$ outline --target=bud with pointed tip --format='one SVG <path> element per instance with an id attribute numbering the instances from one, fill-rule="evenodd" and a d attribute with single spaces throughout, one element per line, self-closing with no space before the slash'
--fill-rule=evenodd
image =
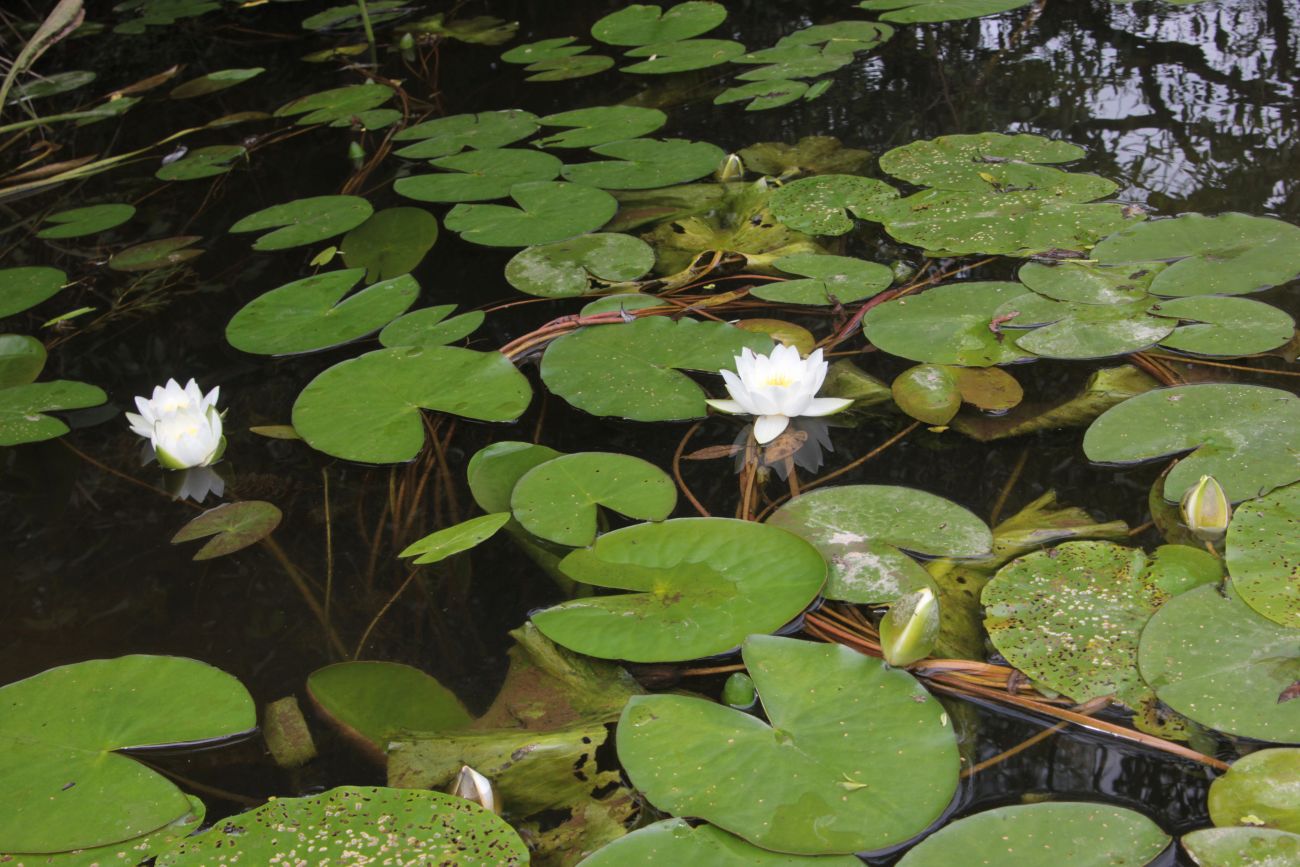
<path id="1" fill-rule="evenodd" d="M 367 155 L 365 149 L 357 142 L 354 141 L 349 143 L 347 154 L 350 162 L 355 170 L 360 170 L 364 165 Z"/>
<path id="2" fill-rule="evenodd" d="M 499 814 L 500 810 L 492 784 L 488 779 L 468 765 L 463 765 L 451 790 L 451 794 L 476 802 L 489 811 Z"/>
<path id="3" fill-rule="evenodd" d="M 926 587 L 919 591 L 905 595 L 893 603 L 879 626 L 881 648 L 885 661 L 894 667 L 905 667 L 930 655 L 938 636 L 940 623 L 938 603 L 932 588 Z"/>
<path id="4" fill-rule="evenodd" d="M 1212 542 L 1223 538 L 1226 533 L 1232 514 L 1231 504 L 1221 486 L 1212 476 L 1203 475 L 1197 483 L 1187 490 L 1183 496 L 1180 504 L 1183 521 L 1195 536 L 1204 541 Z"/>
<path id="5" fill-rule="evenodd" d="M 738 154 L 732 153 L 727 155 L 716 171 L 715 176 L 719 182 L 729 182 L 743 179 L 746 170 L 742 160 Z"/>

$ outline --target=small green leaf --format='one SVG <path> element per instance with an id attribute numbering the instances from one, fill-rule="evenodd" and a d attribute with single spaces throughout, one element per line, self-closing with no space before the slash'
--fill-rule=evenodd
<path id="1" fill-rule="evenodd" d="M 474 518 L 430 534 L 411 544 L 399 553 L 399 558 L 416 557 L 412 565 L 423 565 L 435 563 L 476 546 L 491 537 L 510 520 L 510 513 L 504 511 Z"/>
<path id="2" fill-rule="evenodd" d="M 37 238 L 49 240 L 80 237 L 100 233 L 129 221 L 136 212 L 136 208 L 129 204 L 114 203 L 87 206 L 53 213 L 46 218 L 45 223 L 47 227 L 37 232 Z"/>

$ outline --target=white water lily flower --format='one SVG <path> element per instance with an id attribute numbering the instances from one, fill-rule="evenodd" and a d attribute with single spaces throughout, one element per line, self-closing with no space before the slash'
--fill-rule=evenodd
<path id="1" fill-rule="evenodd" d="M 195 380 L 191 378 L 183 388 L 173 379 L 169 379 L 164 386 L 155 386 L 151 398 L 136 397 L 135 401 L 140 413 L 125 413 L 133 432 L 147 439 L 152 439 L 154 426 L 159 419 L 166 414 L 192 408 L 204 411 L 215 406 L 219 393 L 219 386 L 211 390 L 207 395 L 203 395 Z"/>
<path id="2" fill-rule="evenodd" d="M 141 414 L 126 413 L 132 431 L 149 439 L 160 464 L 167 469 L 180 469 L 208 466 L 219 458 L 224 448 L 222 418 L 215 405 L 219 392 L 219 386 L 204 396 L 192 378 L 183 389 L 173 378 L 164 386 L 156 387 L 151 398 L 136 397 L 136 404 Z"/>
<path id="3" fill-rule="evenodd" d="M 825 416 L 847 408 L 854 401 L 843 398 L 817 398 L 816 394 L 825 379 L 829 363 L 822 360 L 822 349 L 817 349 L 806 359 L 801 358 L 798 349 L 792 346 L 777 345 L 769 356 L 757 355 L 747 347 L 735 359 L 736 372 L 720 370 L 731 399 L 709 399 L 708 404 L 723 412 L 755 415 L 754 434 L 759 445 L 769 443 L 784 431 L 792 418 L 803 416 Z"/>

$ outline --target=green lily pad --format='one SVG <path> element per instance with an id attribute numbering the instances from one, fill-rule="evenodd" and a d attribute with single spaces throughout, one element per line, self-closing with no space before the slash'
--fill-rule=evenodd
<path id="1" fill-rule="evenodd" d="M 1154 278 L 1165 266 L 1161 264 L 1129 266 L 1105 266 L 1090 262 L 1066 259 L 1049 264 L 1031 261 L 1023 265 L 1018 272 L 1018 279 L 1037 294 L 1060 301 L 1102 305 L 1137 301 L 1148 297 L 1147 290 Z"/>
<path id="2" fill-rule="evenodd" d="M 743 655 L 769 722 L 700 698 L 664 694 L 632 697 L 618 725 L 618 754 L 631 780 L 654 806 L 669 812 L 702 818 L 765 849 L 798 854 L 844 854 L 894 845 L 919 833 L 942 814 L 956 791 L 959 765 L 956 739 L 943 707 L 908 673 L 842 647 L 753 634 L 744 644 Z"/>
<path id="3" fill-rule="evenodd" d="M 447 319 L 449 314 L 455 309 L 455 305 L 448 304 L 416 310 L 405 314 L 392 321 L 381 330 L 378 339 L 384 347 L 411 346 L 438 346 L 450 344 L 469 336 L 483 323 L 486 317 L 482 311 L 474 311 Z"/>
<path id="4" fill-rule="evenodd" d="M 1222 579 L 1221 563 L 1208 552 L 1183 546 L 1163 546 L 1151 560 L 1142 551 L 1107 542 L 1078 541 L 1023 556 L 1002 567 L 983 590 L 984 623 L 993 644 L 1009 663 L 1035 680 L 1080 703 L 1108 695 L 1136 710 L 1151 695 L 1138 672 L 1138 636 L 1151 615 L 1174 594 Z"/>
<path id="5" fill-rule="evenodd" d="M 424 565 L 439 562 L 453 555 L 471 549 L 491 537 L 512 518 L 509 512 L 500 512 L 477 517 L 435 532 L 426 536 L 406 547 L 398 557 L 416 557 L 412 565 Z"/>
<path id="6" fill-rule="evenodd" d="M 903 595 L 930 585 L 925 572 L 904 550 L 927 556 L 973 557 L 989 554 L 993 536 L 985 523 L 969 511 L 944 498 L 908 487 L 872 485 L 850 485 L 825 488 L 796 497 L 773 513 L 767 522 L 805 538 L 820 552 L 830 566 L 825 595 L 829 598 L 869 604 L 889 603 Z"/>
<path id="7" fill-rule="evenodd" d="M 673 42 L 659 43 L 631 49 L 625 55 L 631 58 L 646 58 L 645 60 L 622 67 L 621 72 L 637 74 L 667 74 L 708 68 L 725 63 L 744 53 L 745 47 L 740 43 L 729 40 L 707 39 L 691 39 Z"/>
<path id="8" fill-rule="evenodd" d="M 661 421 L 703 417 L 708 413 L 703 390 L 681 370 L 714 371 L 731 367 L 744 346 L 762 354 L 771 351 L 772 341 L 767 335 L 753 334 L 726 324 L 685 319 L 675 322 L 667 318 L 651 316 L 617 324 L 586 327 L 551 342 L 542 359 L 541 376 L 548 389 L 571 404 L 594 415 L 617 416 L 639 421 Z"/>
<path id="9" fill-rule="evenodd" d="M 131 272 L 153 270 L 177 265 L 201 255 L 204 250 L 190 246 L 200 240 L 200 236 L 176 236 L 138 244 L 118 252 L 109 258 L 108 267 L 114 270 Z"/>
<path id="10" fill-rule="evenodd" d="M 505 147 L 529 136 L 538 129 L 538 120 L 535 114 L 517 109 L 474 114 L 459 114 L 427 121 L 397 132 L 393 137 L 394 142 L 417 140 L 419 144 L 409 145 L 396 151 L 396 155 L 410 159 L 431 159 L 458 153 L 467 148 L 487 150 Z"/>
<path id="11" fill-rule="evenodd" d="M 712 173 L 726 156 L 722 149 L 710 143 L 677 139 L 664 140 L 633 139 L 591 147 L 594 153 L 615 159 L 565 165 L 563 171 L 564 179 L 577 183 L 609 190 L 646 189 L 664 187 L 696 180 Z"/>
<path id="12" fill-rule="evenodd" d="M 1032 0 L 861 0 L 859 7 L 868 11 L 883 11 L 882 20 L 898 23 L 938 22 L 982 17 L 996 14 L 1028 5 Z"/>
<path id="13" fill-rule="evenodd" d="M 76 208 L 51 214 L 45 221 L 46 228 L 41 229 L 35 236 L 45 240 L 74 238 L 100 233 L 129 221 L 136 212 L 136 208 L 131 204 L 111 203 Z M 0 272 L 1 280 L 4 272 Z"/>
<path id="14" fill-rule="evenodd" d="M 501 60 L 508 63 L 525 65 L 542 61 L 557 60 L 585 53 L 591 46 L 575 44 L 577 36 L 566 36 L 545 39 L 519 45 L 502 53 Z"/>
<path id="15" fill-rule="evenodd" d="M 462 202 L 491 200 L 506 197 L 514 184 L 529 181 L 549 181 L 559 175 L 563 163 L 552 155 L 537 151 L 504 148 L 463 152 L 431 161 L 432 166 L 450 170 L 446 173 L 414 175 L 396 180 L 394 190 L 405 197 L 427 202 Z"/>
<path id="16" fill-rule="evenodd" d="M 818 45 L 828 50 L 844 53 L 856 53 L 873 49 L 887 41 L 894 35 L 896 29 L 887 24 L 854 20 L 842 20 L 829 23 L 809 26 L 781 37 L 776 46 L 797 45 Z"/>
<path id="17" fill-rule="evenodd" d="M 653 662 L 689 660 L 730 650 L 751 634 L 773 632 L 798 614 L 815 598 L 825 578 L 826 566 L 816 549 L 796 535 L 772 526 L 724 518 L 689 518 L 629 526 L 600 536 L 592 547 L 575 550 L 560 562 L 563 573 L 585 584 L 633 592 L 574 599 L 534 613 L 530 619 L 545 636 L 571 650 L 600 658 Z"/>
<path id="18" fill-rule="evenodd" d="M 445 217 L 444 226 L 459 233 L 464 240 L 489 246 L 523 247 L 560 241 L 598 229 L 612 217 L 618 208 L 617 200 L 607 192 L 578 184 L 547 181 L 514 184 L 509 193 L 519 208 L 500 205 L 457 204 Z"/>
<path id="19" fill-rule="evenodd" d="M 766 64 L 737 75 L 738 80 L 754 82 L 783 82 L 791 79 L 810 78 L 835 72 L 853 61 L 853 53 L 831 50 L 822 50 L 813 45 L 803 44 L 787 44 L 744 54 L 732 61 L 741 64 Z"/>
<path id="20" fill-rule="evenodd" d="M 307 679 L 307 691 L 315 707 L 351 741 L 363 747 L 371 756 L 382 756 L 387 750 L 388 742 L 401 733 L 412 731 L 436 731 L 460 729 L 470 724 L 473 718 L 454 694 L 429 675 L 411 666 L 387 661 L 352 661 L 330 665 L 312 672 Z"/>
<path id="21" fill-rule="evenodd" d="M 328 272 L 291 282 L 262 294 L 241 308 L 226 326 L 226 338 L 232 346 L 244 352 L 263 355 L 286 355 L 319 350 L 343 344 L 371 334 L 400 315 L 414 303 L 419 293 L 419 285 L 408 275 L 376 283 L 344 299 L 345 295 L 366 275 L 361 267 Z"/>
<path id="22" fill-rule="evenodd" d="M 83 70 L 71 70 L 52 74 L 14 86 L 12 95 L 6 102 L 11 104 L 21 100 L 30 101 L 69 92 L 84 86 L 98 78 L 95 72 Z"/>
<path id="23" fill-rule="evenodd" d="M 107 395 L 97 387 L 79 382 L 62 380 L 17 385 L 0 390 L 0 446 L 8 446 L 51 439 L 68 432 L 68 427 L 61 421 L 43 413 L 99 406 L 107 401 Z M 0 843 L 0 852 L 6 848 Z"/>
<path id="24" fill-rule="evenodd" d="M 42 342 L 32 336 L 13 334 L 0 334 L 0 391 L 16 386 L 26 385 L 33 382 L 43 369 L 47 358 L 47 352 Z"/>
<path id="25" fill-rule="evenodd" d="M 869 310 L 862 321 L 866 338 L 883 351 L 919 362 L 984 367 L 1021 361 L 1031 356 L 993 328 L 993 319 L 997 310 L 1007 301 L 1022 294 L 1020 284 L 1005 282 L 967 282 L 938 286 L 919 294 L 889 301 Z"/>
<path id="26" fill-rule="evenodd" d="M 623 46 L 638 46 L 687 39 L 709 31 L 721 24 L 727 18 L 727 10 L 721 3 L 689 0 L 664 10 L 660 6 L 633 4 L 601 18 L 592 25 L 591 33 L 594 38 L 607 44 Z"/>
<path id="27" fill-rule="evenodd" d="M 64 665 L 0 688 L 0 744 L 0 769 L 7 784 L 0 793 L 0 852 L 57 852 L 121 842 L 155 830 L 191 812 L 188 797 L 167 779 L 115 751 L 127 748 L 201 743 L 250 732 L 256 724 L 255 706 L 247 692 L 233 676 L 196 660 L 166 656 L 136 655 Z"/>
<path id="28" fill-rule="evenodd" d="M 269 536 L 280 524 L 283 513 L 274 505 L 265 501 L 251 500 L 224 504 L 204 512 L 189 522 L 171 538 L 171 543 L 176 544 L 212 536 L 191 559 L 198 561 L 210 559 L 236 552 L 252 545 Z"/>
<path id="29" fill-rule="evenodd" d="M 373 214 L 373 207 L 362 197 L 345 195 L 303 198 L 264 209 L 249 215 L 236 222 L 229 230 L 232 234 L 275 229 L 257 239 L 253 246 L 254 250 L 278 250 L 310 244 L 329 239 L 359 226 Z"/>
<path id="30" fill-rule="evenodd" d="M 547 127 L 567 127 L 565 131 L 545 136 L 534 143 L 537 147 L 554 148 L 587 148 L 640 137 L 660 129 L 667 121 L 667 114 L 657 109 L 634 106 L 617 105 L 596 107 L 551 114 L 541 118 L 538 123 Z"/>
<path id="31" fill-rule="evenodd" d="M 1101 242 L 1092 251 L 1092 257 L 1106 264 L 1171 263 L 1152 282 L 1150 292 L 1163 296 L 1234 295 L 1252 292 L 1289 281 L 1300 274 L 1300 228 L 1276 219 L 1235 213 L 1216 215 L 1186 214 L 1173 218 L 1155 220 L 1126 228 Z"/>
<path id="32" fill-rule="evenodd" d="M 1047 165 L 1076 161 L 1086 156 L 1084 149 L 1069 143 L 1027 134 L 1013 135 L 987 132 L 978 134 L 942 136 L 931 140 L 916 141 L 889 151 L 879 158 L 882 171 L 914 185 L 954 191 L 991 192 L 1014 189 L 1032 190 L 1043 196 L 1067 195 L 1073 200 L 1086 200 L 1105 197 L 1118 189 L 1118 184 L 1093 175 L 1072 174 Z"/>
<path id="33" fill-rule="evenodd" d="M 1275 490 L 1263 497 L 1243 503 L 1232 517 L 1227 536 L 1226 561 L 1234 585 L 1244 601 L 1263 616 L 1285 626 L 1300 627 L 1300 485 L 1293 484 Z M 1300 828 L 1288 829 L 1300 833 Z"/>
<path id="34" fill-rule="evenodd" d="M 1300 834 L 1264 828 L 1233 827 L 1201 829 L 1184 835 L 1181 842 L 1199 867 L 1290 867 L 1300 861 Z"/>
<path id="35" fill-rule="evenodd" d="M 579 862 L 579 867 L 655 867 L 666 864 L 691 865 L 708 865 L 712 867 L 860 867 L 862 861 L 851 855 L 829 856 L 790 855 L 761 849 L 733 835 L 707 824 L 693 827 L 683 819 L 671 818 L 643 827 L 611 843 Z"/>
<path id="36" fill-rule="evenodd" d="M 959 411 L 962 399 L 954 369 L 944 365 L 922 364 L 903 371 L 891 382 L 891 395 L 898 408 L 911 417 L 930 425 L 946 425 Z"/>
<path id="37" fill-rule="evenodd" d="M 518 480 L 511 495 L 511 508 L 518 522 L 533 535 L 563 545 L 574 547 L 590 545 L 597 537 L 597 505 L 628 517 L 648 521 L 663 521 L 676 506 L 676 487 L 672 479 L 654 464 L 628 455 L 598 452 L 582 452 L 557 457 L 531 469 Z"/>
<path id="38" fill-rule="evenodd" d="M 1158 389 L 1136 396 L 1106 411 L 1091 424 L 1083 440 L 1085 455 L 1094 462 L 1125 464 L 1153 460 L 1190 451 L 1166 477 L 1163 491 L 1166 501 L 1175 502 L 1203 475 L 1211 475 L 1219 482 L 1233 503 L 1253 498 L 1300 479 L 1300 467 L 1294 458 L 1300 451 L 1300 398 L 1284 390 L 1252 385 L 1213 383 Z"/>
<path id="39" fill-rule="evenodd" d="M 1077 802 L 1044 802 L 1009 806 L 981 812 L 949 824 L 910 850 L 899 862 L 900 867 L 936 867 L 942 865 L 983 863 L 1000 867 L 1040 867 L 1049 863 L 1078 867 L 1116 867 L 1147 864 L 1165 849 L 1171 839 L 1154 822 L 1137 812 L 1112 805 Z"/>
<path id="40" fill-rule="evenodd" d="M 0 317 L 7 317 L 24 311 L 39 304 L 56 294 L 67 282 L 67 274 L 59 269 L 42 266 L 25 266 L 20 267 L 0 269 Z"/>
<path id="41" fill-rule="evenodd" d="M 1248 607 L 1230 583 L 1223 591 L 1213 585 L 1201 586 L 1168 600 L 1152 617 L 1142 633 L 1139 654 L 1140 673 L 1162 702 L 1194 721 L 1227 734 L 1285 743 L 1300 742 L 1300 701 L 1279 701 L 1285 691 L 1300 679 L 1300 644 L 1296 640 L 1296 632 L 1266 619 Z"/>
<path id="42" fill-rule="evenodd" d="M 167 181 L 180 181 L 202 179 L 228 173 L 233 167 L 233 162 L 247 154 L 246 148 L 240 145 L 217 145 L 193 150 L 181 159 L 161 167 L 155 174 L 156 179 Z"/>
<path id="43" fill-rule="evenodd" d="M 798 174 L 839 174 L 854 175 L 863 173 L 871 163 L 873 157 L 869 151 L 844 147 L 840 139 L 830 136 L 805 136 L 792 145 L 780 142 L 763 142 L 741 149 L 738 153 L 749 170 L 774 177 L 783 177 Z"/>
<path id="44" fill-rule="evenodd" d="M 371 82 L 326 90 L 295 99 L 283 105 L 272 114 L 276 117 L 297 117 L 296 124 L 301 125 L 328 123 L 347 119 L 354 115 L 374 109 L 391 99 L 394 91 L 386 85 Z"/>
<path id="45" fill-rule="evenodd" d="M 187 99 L 221 91 L 251 79 L 266 71 L 263 67 L 239 68 L 219 70 L 187 81 L 174 88 L 168 95 L 174 99 Z"/>
<path id="46" fill-rule="evenodd" d="M 417 456 L 425 442 L 425 429 L 420 417 L 422 408 L 485 421 L 514 421 L 527 407 L 532 397 L 529 382 L 502 354 L 441 346 L 384 348 L 332 366 L 313 379 L 295 400 L 291 424 L 312 447 L 340 458 L 371 463 L 405 462 Z"/>
<path id="47" fill-rule="evenodd" d="M 1254 827 L 1265 827 L 1300 834 L 1300 749 L 1294 748 L 1263 749 L 1238 759 L 1226 773 L 1211 784 L 1208 799 L 1209 812 L 1214 823 L 1219 826 L 1248 825 Z"/>
<path id="48" fill-rule="evenodd" d="M 760 111 L 781 107 L 806 96 L 809 88 L 804 82 L 779 79 L 765 80 L 728 88 L 717 95 L 714 99 L 714 104 L 719 105 L 748 101 L 745 111 Z"/>
<path id="49" fill-rule="evenodd" d="M 1173 333 L 1177 321 L 1147 313 L 1154 299 L 1150 297 L 1135 301 L 1106 304 L 1093 304 L 1054 300 L 1035 293 L 1026 293 L 1006 300 L 995 312 L 994 317 L 1007 338 L 1013 340 L 1018 347 L 1041 357 L 1064 359 L 1093 359 L 1133 353 L 1149 348 Z"/>
<path id="50" fill-rule="evenodd" d="M 872 297 L 890 286 L 894 279 L 893 271 L 887 266 L 851 257 L 830 255 L 796 254 L 777 259 L 774 265 L 783 272 L 800 275 L 806 279 L 758 285 L 749 290 L 752 296 L 773 302 L 820 306 L 851 303 Z"/>
<path id="51" fill-rule="evenodd" d="M 437 240 L 438 226 L 436 218 L 423 209 L 408 207 L 394 207 L 375 212 L 362 223 L 348 232 L 341 241 L 340 246 L 345 264 L 350 268 L 365 268 L 365 282 L 388 281 L 409 273 L 420 263 Z"/>
<path id="52" fill-rule="evenodd" d="M 1235 357 L 1265 352 L 1286 344 L 1295 334 L 1295 321 L 1285 312 L 1265 303 L 1246 298 L 1213 296 L 1192 296 L 1163 301 L 1151 308 L 1151 314 L 1183 321 L 1170 336 L 1159 342 L 1167 348 L 1199 355 Z"/>
<path id="53" fill-rule="evenodd" d="M 615 62 L 613 58 L 603 55 L 583 55 L 537 61 L 525 69 L 532 73 L 524 80 L 532 82 L 542 82 L 566 80 L 591 76 L 612 68 Z"/>
<path id="54" fill-rule="evenodd" d="M 224 821 L 208 831 L 188 839 L 158 858 L 158 867 L 211 867 L 234 864 L 273 864 L 291 851 L 310 851 L 318 863 L 330 862 L 432 864 L 450 863 L 462 867 L 517 867 L 528 863 L 528 846 L 502 818 L 466 799 L 431 791 L 369 787 L 340 787 L 306 798 L 277 798 L 252 811 Z"/>
<path id="55" fill-rule="evenodd" d="M 617 233 L 594 233 L 546 245 L 530 247 L 517 253 L 505 266 L 505 279 L 515 288 L 530 295 L 552 298 L 574 297 L 589 294 L 599 286 L 635 280 L 652 270 L 655 260 L 654 251 L 647 243 L 634 236 Z"/>
<path id="56" fill-rule="evenodd" d="M 303 20 L 302 27 L 309 30 L 349 29 L 362 27 L 362 13 L 360 8 L 352 5 L 341 5 L 328 8 Z M 372 24 L 391 20 L 403 13 L 393 14 L 403 5 L 402 0 L 369 0 L 366 8 Z"/>
<path id="57" fill-rule="evenodd" d="M 22 867 L 99 867 L 110 864 L 135 865 L 147 862 L 200 829 L 205 816 L 206 808 L 202 801 L 189 795 L 190 812 L 147 834 L 104 846 L 71 850 L 66 852 L 33 854 L 27 853 L 9 853 L 5 855 Z"/>
<path id="58" fill-rule="evenodd" d="M 879 180 L 849 175 L 826 174 L 799 180 L 781 186 L 772 195 L 770 206 L 776 219 L 796 230 L 816 235 L 841 235 L 851 230 L 854 224 L 846 212 L 860 218 L 870 218 L 877 208 L 885 202 L 897 198 L 899 192 L 891 186 Z"/>
<path id="59" fill-rule="evenodd" d="M 500 441 L 489 445 L 478 451 L 469 462 L 466 472 L 468 484 L 475 501 L 484 511 L 493 512 L 510 511 L 513 488 L 521 477 L 534 467 L 558 457 L 563 453 L 545 446 L 517 441 Z"/>

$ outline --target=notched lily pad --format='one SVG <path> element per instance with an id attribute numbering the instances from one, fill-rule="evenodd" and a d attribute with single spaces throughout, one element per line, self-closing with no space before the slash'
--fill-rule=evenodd
<path id="1" fill-rule="evenodd" d="M 1148 349 L 1174 332 L 1176 321 L 1149 313 L 1154 298 L 1149 297 L 1135 301 L 1098 304 L 1054 300 L 1035 293 L 1026 293 L 1006 300 L 993 314 L 1002 333 L 1019 347 L 1041 357 L 1078 360 L 1111 357 Z"/>
<path id="2" fill-rule="evenodd" d="M 341 241 L 340 246 L 344 261 L 350 268 L 365 268 L 367 282 L 386 281 L 407 274 L 419 265 L 438 238 L 438 223 L 433 215 L 420 208 L 397 207 L 381 210 L 371 215 L 365 222 L 348 232 Z"/>
<path id="3" fill-rule="evenodd" d="M 741 43 L 729 40 L 707 39 L 689 39 L 678 41 L 652 44 L 630 49 L 625 56 L 632 58 L 647 58 L 621 68 L 622 72 L 636 74 L 668 74 L 703 69 L 719 65 L 733 59 L 746 51 Z"/>
<path id="4" fill-rule="evenodd" d="M 110 257 L 108 267 L 114 270 L 130 272 L 152 270 L 178 265 L 201 255 L 205 250 L 191 246 L 201 240 L 201 236 L 176 236 L 142 243 L 122 250 Z"/>
<path id="5" fill-rule="evenodd" d="M 859 7 L 868 11 L 881 11 L 883 20 L 898 23 L 938 22 L 982 17 L 995 14 L 1028 5 L 1032 0 L 861 0 Z"/>
<path id="6" fill-rule="evenodd" d="M 410 159 L 431 159 L 458 153 L 466 148 L 486 150 L 505 147 L 529 136 L 538 129 L 538 120 L 535 114 L 517 109 L 474 114 L 459 114 L 423 122 L 397 132 L 393 137 L 394 141 L 418 141 L 418 144 L 408 145 L 396 151 L 396 155 Z"/>
<path id="7" fill-rule="evenodd" d="M 1192 296 L 1163 301 L 1151 307 L 1151 314 L 1176 320 L 1180 323 L 1171 335 L 1161 340 L 1162 347 L 1198 355 L 1234 357 L 1266 352 L 1286 344 L 1295 334 L 1295 322 L 1287 313 L 1266 303 L 1240 297 Z"/>
<path id="8" fill-rule="evenodd" d="M 333 195 L 302 198 L 258 211 L 243 218 L 232 225 L 229 232 L 242 233 L 274 229 L 258 238 L 252 247 L 256 250 L 278 250 L 315 243 L 344 233 L 357 227 L 372 215 L 374 209 L 365 198 L 347 195 Z"/>
<path id="9" fill-rule="evenodd" d="M 190 152 L 181 159 L 163 166 L 154 174 L 157 179 L 165 181 L 179 181 L 203 179 L 220 175 L 232 171 L 234 161 L 242 157 L 248 152 L 242 145 L 217 145 L 197 149 Z"/>
<path id="10" fill-rule="evenodd" d="M 175 87 L 168 95 L 174 99 L 187 99 L 221 91 L 251 79 L 266 71 L 263 67 L 237 68 L 220 70 L 189 80 Z"/>
<path id="11" fill-rule="evenodd" d="M 586 148 L 637 138 L 658 130 L 667 122 L 667 114 L 657 109 L 634 106 L 615 105 L 589 108 L 556 113 L 542 117 L 537 123 L 547 127 L 564 127 L 569 129 L 537 139 L 533 144 L 538 147 L 551 148 Z"/>
<path id="12" fill-rule="evenodd" d="M 726 156 L 716 145 L 705 142 L 681 140 L 633 139 L 594 146 L 590 149 L 596 154 L 615 158 L 611 160 L 570 164 L 563 167 L 563 176 L 569 181 L 609 190 L 649 189 L 684 183 L 701 178 L 713 172 Z"/>
<path id="13" fill-rule="evenodd" d="M 171 544 L 177 544 L 213 536 L 194 555 L 192 559 L 198 561 L 211 559 L 236 552 L 252 545 L 269 536 L 281 524 L 282 512 L 274 505 L 266 501 L 251 500 L 224 504 L 204 512 L 189 522 L 171 538 Z"/>
<path id="14" fill-rule="evenodd" d="M 45 240 L 75 238 L 100 233 L 129 221 L 136 214 L 136 209 L 133 205 L 121 203 L 109 203 L 75 208 L 50 214 L 43 223 L 46 227 L 37 232 L 36 237 Z M 0 280 L 3 280 L 4 272 L 0 272 Z"/>
<path id="15" fill-rule="evenodd" d="M 703 0 L 688 0 L 664 10 L 656 5 L 633 4 L 601 18 L 592 25 L 591 35 L 599 41 L 618 46 L 636 46 L 687 39 L 709 31 L 721 24 L 727 18 L 727 10 L 722 4 Z"/>
<path id="16" fill-rule="evenodd" d="M 890 286 L 894 279 L 893 271 L 885 265 L 845 256 L 806 254 L 796 254 L 778 258 L 773 265 L 783 272 L 799 275 L 804 279 L 757 285 L 751 288 L 750 295 L 769 301 L 818 306 L 846 304 L 872 297 Z"/>
<path id="17" fill-rule="evenodd" d="M 435 202 L 459 202 L 484 201 L 506 197 L 516 183 L 553 180 L 560 172 L 563 165 L 558 158 L 542 152 L 517 148 L 496 149 L 468 151 L 432 160 L 430 165 L 449 171 L 436 174 L 418 174 L 399 179 L 394 184 L 394 191 L 403 196 L 420 201 Z"/>
<path id="18" fill-rule="evenodd" d="M 517 183 L 510 190 L 510 197 L 520 206 L 457 204 L 444 218 L 446 228 L 459 232 L 463 240 L 490 246 L 523 247 L 565 240 L 601 228 L 617 211 L 617 201 L 607 192 L 578 184 L 548 181 Z"/>
<path id="19" fill-rule="evenodd" d="M 350 117 L 376 108 L 392 98 L 394 91 L 386 85 L 371 82 L 363 84 L 353 85 L 323 91 L 301 97 L 283 105 L 274 112 L 275 117 L 297 117 L 296 124 L 303 125 L 330 123 L 341 120 L 346 122 Z"/>
<path id="20" fill-rule="evenodd" d="M 456 306 L 450 304 L 416 310 L 398 317 L 383 328 L 378 337 L 380 344 L 386 347 L 409 346 L 438 346 L 450 344 L 469 336 L 485 321 L 486 315 L 481 311 L 473 311 L 448 318 Z"/>

